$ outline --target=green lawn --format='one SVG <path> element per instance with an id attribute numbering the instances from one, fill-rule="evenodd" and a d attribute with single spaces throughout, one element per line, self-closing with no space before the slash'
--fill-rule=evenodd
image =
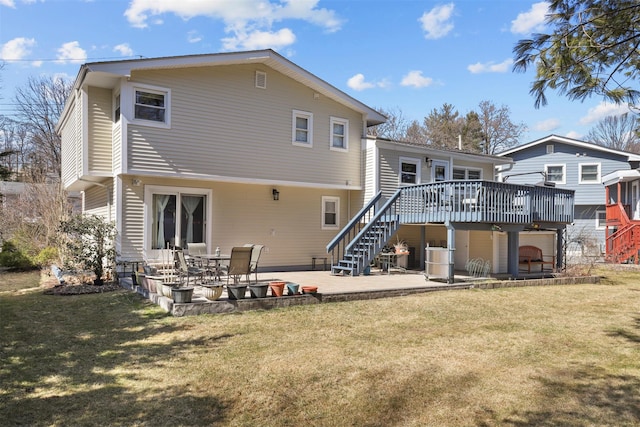
<path id="1" fill-rule="evenodd" d="M 601 271 L 605 278 L 600 284 L 438 292 L 390 299 L 306 306 L 261 312 L 173 318 L 140 297 L 124 290 L 96 295 L 62 296 L 44 295 L 41 289 L 13 290 L 7 274 L 0 274 L 0 424 L 39 426 L 187 426 L 208 425 L 255 426 L 411 426 L 640 425 L 640 270 Z"/>

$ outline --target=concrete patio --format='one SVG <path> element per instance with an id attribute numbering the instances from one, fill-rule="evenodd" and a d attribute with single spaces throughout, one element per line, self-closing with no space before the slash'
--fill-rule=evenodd
<path id="1" fill-rule="evenodd" d="M 258 273 L 258 282 L 267 284 L 272 281 L 281 281 L 298 284 L 302 286 L 317 286 L 317 293 L 309 294 L 287 295 L 280 297 L 271 296 L 270 291 L 266 298 L 250 298 L 248 289 L 244 299 L 235 300 L 229 299 L 225 288 L 221 297 L 215 301 L 210 301 L 203 297 L 201 286 L 195 286 L 191 303 L 174 303 L 173 299 L 158 295 L 140 286 L 133 286 L 131 278 L 121 279 L 121 286 L 135 291 L 152 301 L 174 316 L 181 316 L 205 314 L 217 314 L 288 307 L 302 305 L 396 297 L 420 293 L 449 290 L 486 289 L 509 287 L 561 285 L 585 283 L 597 283 L 600 279 L 594 276 L 578 277 L 564 277 L 533 275 L 521 280 L 502 280 L 498 278 L 487 278 L 477 279 L 461 274 L 455 276 L 454 284 L 450 284 L 439 280 L 427 280 L 422 271 L 395 272 L 391 273 L 376 271 L 369 275 L 351 276 L 332 275 L 327 271 L 270 272 Z"/>

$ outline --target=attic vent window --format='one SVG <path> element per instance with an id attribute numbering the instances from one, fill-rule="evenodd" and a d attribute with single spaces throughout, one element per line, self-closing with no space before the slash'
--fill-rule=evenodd
<path id="1" fill-rule="evenodd" d="M 546 153 L 549 154 L 553 154 L 554 152 L 554 145 L 551 144 L 546 146 Z"/>
<path id="2" fill-rule="evenodd" d="M 255 80 L 255 84 L 256 88 L 266 89 L 266 86 L 267 76 L 266 72 L 258 71 L 256 71 Z"/>

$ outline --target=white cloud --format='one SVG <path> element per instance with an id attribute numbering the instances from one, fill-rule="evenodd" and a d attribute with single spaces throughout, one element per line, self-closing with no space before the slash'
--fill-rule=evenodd
<path id="1" fill-rule="evenodd" d="M 73 63 L 82 63 L 86 62 L 87 55 L 86 51 L 79 46 L 79 42 L 75 41 L 65 43 L 56 51 L 58 52 L 57 61 L 59 63 L 64 63 L 68 62 Z"/>
<path id="2" fill-rule="evenodd" d="M 427 87 L 433 84 L 433 79 L 422 75 L 422 71 L 413 70 L 403 77 L 401 83 L 402 86 L 408 86 L 412 87 L 419 88 Z"/>
<path id="3" fill-rule="evenodd" d="M 565 136 L 568 138 L 580 140 L 583 136 L 582 134 L 576 131 L 569 131 Z"/>
<path id="4" fill-rule="evenodd" d="M 347 83 L 348 87 L 357 91 L 361 91 L 363 90 L 372 88 L 376 86 L 374 83 L 366 82 L 363 74 L 359 73 L 348 79 Z"/>
<path id="5" fill-rule="evenodd" d="M 131 25 L 140 28 L 146 28 L 153 19 L 160 23 L 158 16 L 164 14 L 174 14 L 186 20 L 200 15 L 224 21 L 225 31 L 230 36 L 223 39 L 223 43 L 229 49 L 267 47 L 283 46 L 295 42 L 295 36 L 289 28 L 274 29 L 274 24 L 287 20 L 302 20 L 321 27 L 328 32 L 338 31 L 345 22 L 332 10 L 317 7 L 319 0 L 281 0 L 205 1 L 145 0 L 132 0 L 124 14 Z"/>
<path id="6" fill-rule="evenodd" d="M 509 59 L 497 64 L 493 62 L 471 64 L 467 68 L 471 73 L 475 74 L 492 72 L 501 73 L 507 72 L 510 68 L 513 63 L 513 59 Z"/>
<path id="7" fill-rule="evenodd" d="M 545 22 L 545 18 L 548 12 L 549 2 L 544 2 L 534 3 L 528 12 L 520 13 L 511 24 L 511 32 L 517 34 L 528 34 L 535 31 L 539 32 L 544 28 Z"/>
<path id="8" fill-rule="evenodd" d="M 551 118 L 543 121 L 537 122 L 534 126 L 534 131 L 548 132 L 552 131 L 560 127 L 560 120 L 555 118 Z"/>
<path id="9" fill-rule="evenodd" d="M 419 19 L 422 25 L 422 28 L 425 32 L 425 39 L 437 39 L 446 36 L 454 27 L 453 23 L 450 21 L 454 8 L 454 3 L 449 3 L 449 4 L 437 6 L 432 9 L 428 12 L 425 12 Z"/>
<path id="10" fill-rule="evenodd" d="M 123 56 L 128 57 L 133 56 L 133 51 L 129 45 L 128 43 L 123 43 L 114 47 L 113 50 L 120 53 Z"/>
<path id="11" fill-rule="evenodd" d="M 580 123 L 584 125 L 591 124 L 603 119 L 608 116 L 614 116 L 621 115 L 630 111 L 628 106 L 621 104 L 619 105 L 602 101 L 602 102 L 594 107 L 589 109 L 586 115 L 580 119 Z"/>
<path id="12" fill-rule="evenodd" d="M 2 60 L 9 62 L 13 60 L 21 60 L 31 54 L 31 48 L 36 45 L 35 39 L 31 38 L 31 39 L 20 37 L 9 41 L 3 45 L 0 53 Z"/>
<path id="13" fill-rule="evenodd" d="M 249 33 L 237 33 L 234 37 L 222 38 L 224 50 L 236 50 L 240 48 L 249 50 L 269 48 L 278 49 L 293 44 L 296 38 L 294 33 L 289 29 L 285 28 L 276 32 L 256 31 Z"/>
<path id="14" fill-rule="evenodd" d="M 15 8 L 15 2 L 12 0 L 0 0 L 0 6 L 4 6 L 12 8 Z"/>
<path id="15" fill-rule="evenodd" d="M 203 37 L 195 30 L 191 30 L 193 31 L 189 31 L 187 35 L 187 41 L 190 43 L 197 43 L 201 41 L 202 41 Z"/>

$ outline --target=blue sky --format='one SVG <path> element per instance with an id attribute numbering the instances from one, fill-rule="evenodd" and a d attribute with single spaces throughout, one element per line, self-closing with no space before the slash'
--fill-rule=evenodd
<path id="1" fill-rule="evenodd" d="M 528 129 L 520 142 L 525 143 L 552 133 L 580 139 L 604 116 L 623 113 L 627 108 L 608 104 L 595 97 L 583 102 L 571 102 L 557 93 L 549 92 L 549 106 L 534 109 L 534 98 L 529 93 L 534 71 L 515 74 L 512 70 L 514 44 L 534 32 L 544 31 L 545 2 L 518 0 L 468 0 L 445 2 L 408 0 L 132 0 L 0 0 L 0 56 L 5 66 L 1 72 L 0 115 L 11 115 L 14 110 L 12 103 L 16 87 L 24 86 L 29 76 L 61 75 L 74 80 L 82 63 L 143 57 L 171 56 L 271 48 L 325 81 L 372 107 L 400 111 L 407 120 L 420 120 L 445 103 L 452 104 L 463 116 L 485 100 L 510 107 L 512 121 L 525 123 Z"/>

